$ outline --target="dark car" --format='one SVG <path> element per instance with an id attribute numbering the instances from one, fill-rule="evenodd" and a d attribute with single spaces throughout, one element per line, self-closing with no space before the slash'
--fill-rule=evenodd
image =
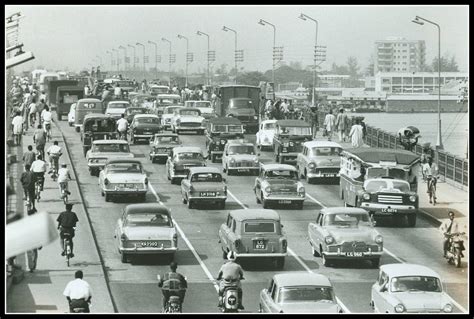
<path id="1" fill-rule="evenodd" d="M 133 119 L 136 114 L 148 114 L 149 112 L 147 108 L 143 107 L 130 107 L 126 109 L 125 115 L 127 120 L 129 124 L 132 123 Z"/>
<path id="2" fill-rule="evenodd" d="M 242 124 L 237 118 L 229 117 L 219 117 L 217 118 L 211 118 L 207 123 L 207 128 L 206 130 L 207 134 L 206 143 L 207 153 L 213 163 L 222 157 L 225 145 L 228 140 L 239 139 L 244 139 L 244 129 Z"/>
<path id="3" fill-rule="evenodd" d="M 160 119 L 156 115 L 152 114 L 137 114 L 130 125 L 130 140 L 134 145 L 137 141 L 142 140 L 150 141 L 156 133 L 162 132 L 162 127 L 160 123 Z"/>
<path id="4" fill-rule="evenodd" d="M 275 160 L 280 163 L 292 162 L 294 165 L 298 154 L 302 151 L 304 142 L 312 140 L 312 136 L 311 125 L 301 120 L 278 120 L 276 123 L 276 130 L 274 134 L 273 141 Z"/>

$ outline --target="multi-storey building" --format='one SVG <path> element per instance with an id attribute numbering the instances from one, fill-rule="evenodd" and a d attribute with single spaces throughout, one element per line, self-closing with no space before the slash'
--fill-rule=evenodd
<path id="1" fill-rule="evenodd" d="M 438 87 L 438 72 L 378 72 L 375 76 L 375 91 L 384 92 L 391 94 L 418 93 L 437 93 Z M 441 72 L 440 82 L 442 87 L 452 81 L 464 81 L 468 79 L 468 74 L 461 72 Z"/>
<path id="2" fill-rule="evenodd" d="M 425 42 L 422 40 L 406 40 L 405 38 L 395 37 L 390 37 L 385 40 L 380 40 L 375 42 L 375 49 L 374 70 L 375 74 L 378 72 L 416 72 L 423 71 L 423 67 L 425 64 Z"/>

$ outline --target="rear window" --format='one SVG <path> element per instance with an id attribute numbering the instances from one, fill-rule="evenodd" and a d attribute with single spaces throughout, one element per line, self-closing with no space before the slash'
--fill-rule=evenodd
<path id="1" fill-rule="evenodd" d="M 200 115 L 200 112 L 197 110 L 183 110 L 179 111 L 180 116 L 181 115 L 185 115 L 198 116 Z"/>
<path id="2" fill-rule="evenodd" d="M 194 173 L 191 179 L 192 182 L 222 182 L 222 178 L 221 174 L 217 173 Z"/>
<path id="3" fill-rule="evenodd" d="M 140 214 L 133 214 L 127 215 L 125 223 L 126 226 L 171 226 L 171 221 L 170 217 L 166 214 L 161 214 L 159 213 L 155 214 L 145 213 Z"/>
<path id="4" fill-rule="evenodd" d="M 130 152 L 129 145 L 127 144 L 94 144 L 92 147 L 92 151 L 95 152 Z"/>
<path id="5" fill-rule="evenodd" d="M 110 103 L 108 106 L 108 108 L 126 108 L 130 105 L 127 103 Z"/>
<path id="6" fill-rule="evenodd" d="M 94 109 L 97 108 L 98 103 L 88 102 L 84 102 L 86 103 L 79 103 L 79 107 L 78 108 L 90 109 Z"/>
<path id="7" fill-rule="evenodd" d="M 329 156 L 340 155 L 341 151 L 342 153 L 342 148 L 334 147 L 316 147 L 312 148 L 312 153 L 317 156 Z"/>
<path id="8" fill-rule="evenodd" d="M 246 222 L 244 226 L 244 231 L 247 233 L 263 232 L 268 233 L 274 233 L 275 231 L 275 223 L 273 222 Z"/>
<path id="9" fill-rule="evenodd" d="M 139 117 L 141 118 L 136 118 L 136 120 L 138 123 L 147 124 L 159 124 L 159 119 L 154 117 Z"/>

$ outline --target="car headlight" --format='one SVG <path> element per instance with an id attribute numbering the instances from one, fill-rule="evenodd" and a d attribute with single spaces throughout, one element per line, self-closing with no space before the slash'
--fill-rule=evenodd
<path id="1" fill-rule="evenodd" d="M 405 311 L 405 308 L 403 304 L 397 304 L 394 309 L 396 313 L 401 313 Z"/>
<path id="2" fill-rule="evenodd" d="M 258 120 L 258 116 L 254 116 L 253 118 L 254 120 Z"/>
<path id="3" fill-rule="evenodd" d="M 268 186 L 263 190 L 267 193 L 270 194 L 271 192 L 271 188 L 272 187 Z"/>
<path id="4" fill-rule="evenodd" d="M 412 202 L 416 202 L 416 198 L 417 199 L 415 195 L 411 195 L 409 198 L 410 201 Z"/>
<path id="5" fill-rule="evenodd" d="M 226 144 L 226 140 L 220 140 L 220 142 L 223 146 L 224 145 Z"/>
<path id="6" fill-rule="evenodd" d="M 234 158 L 231 158 L 230 161 L 230 163 L 235 163 L 236 162 Z"/>
<path id="7" fill-rule="evenodd" d="M 381 235 L 377 235 L 375 238 L 375 242 L 379 244 L 383 243 L 383 237 Z"/>
<path id="8" fill-rule="evenodd" d="M 370 200 L 370 194 L 368 193 L 364 193 L 363 195 L 363 199 L 366 200 Z"/>
<path id="9" fill-rule="evenodd" d="M 312 169 L 316 168 L 316 164 L 312 162 L 308 164 L 308 168 L 311 169 Z"/>
<path id="10" fill-rule="evenodd" d="M 330 244 L 334 242 L 334 238 L 331 236 L 326 236 L 325 239 L 326 244 Z"/>
<path id="11" fill-rule="evenodd" d="M 294 146 L 294 142 L 290 142 L 289 144 L 292 148 Z"/>
<path id="12" fill-rule="evenodd" d="M 298 191 L 297 191 L 299 196 L 304 197 L 305 193 L 305 189 L 302 185 L 299 189 L 298 187 Z"/>
<path id="13" fill-rule="evenodd" d="M 453 310 L 453 306 L 449 303 L 447 303 L 443 308 L 443 312 L 447 313 L 451 313 Z"/>
<path id="14" fill-rule="evenodd" d="M 283 145 L 285 147 L 289 147 L 289 143 L 288 142 L 284 142 Z"/>

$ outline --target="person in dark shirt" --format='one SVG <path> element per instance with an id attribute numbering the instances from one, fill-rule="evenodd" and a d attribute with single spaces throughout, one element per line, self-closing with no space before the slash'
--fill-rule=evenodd
<path id="1" fill-rule="evenodd" d="M 176 262 L 172 261 L 170 264 L 170 269 L 171 271 L 162 276 L 158 285 L 158 286 L 162 288 L 163 298 L 163 308 L 165 308 L 170 296 L 180 296 L 181 305 L 184 302 L 185 292 L 187 288 L 187 282 L 184 276 L 176 271 L 178 266 Z"/>
<path id="2" fill-rule="evenodd" d="M 23 172 L 20 178 L 24 192 L 24 200 L 28 199 L 31 203 L 32 205 L 32 209 L 35 209 L 35 186 L 36 178 L 35 174 L 29 169 L 31 168 L 30 164 L 26 164 L 25 167 L 25 172 Z"/>
<path id="3" fill-rule="evenodd" d="M 23 159 L 22 157 L 25 167 L 27 166 L 25 165 L 30 165 L 34 162 L 36 158 L 36 154 L 33 150 L 33 146 L 32 145 L 28 145 L 28 149 L 27 151 L 23 153 Z"/>
<path id="4" fill-rule="evenodd" d="M 58 224 L 58 228 L 60 231 L 60 242 L 62 250 L 61 256 L 65 256 L 64 245 L 64 233 L 69 233 L 71 239 L 70 244 L 71 242 L 71 256 L 69 257 L 74 257 L 73 250 L 73 243 L 72 239 L 74 236 L 74 227 L 76 227 L 76 223 L 79 221 L 76 214 L 72 210 L 73 204 L 68 203 L 66 206 L 66 211 L 62 212 L 57 219 Z"/>

